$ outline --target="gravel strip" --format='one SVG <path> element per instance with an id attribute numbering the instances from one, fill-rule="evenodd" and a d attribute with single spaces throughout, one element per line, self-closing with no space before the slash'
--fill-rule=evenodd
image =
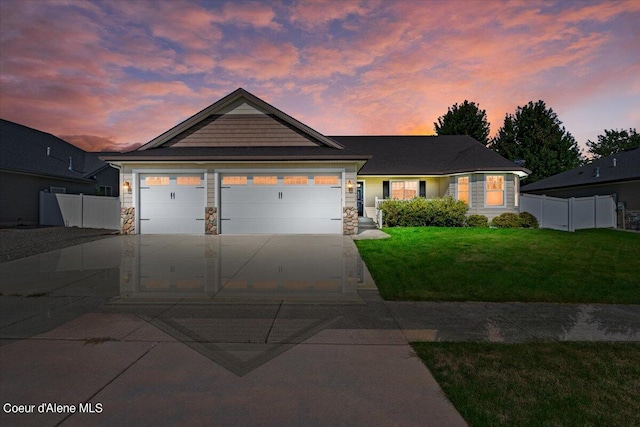
<path id="1" fill-rule="evenodd" d="M 113 236 L 118 233 L 113 230 L 70 227 L 48 227 L 46 228 L 18 229 L 0 229 L 0 263 L 3 263 L 22 258 L 97 240 Z"/>

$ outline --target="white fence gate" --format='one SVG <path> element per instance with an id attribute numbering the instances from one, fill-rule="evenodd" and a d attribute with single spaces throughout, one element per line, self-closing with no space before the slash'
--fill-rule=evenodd
<path id="1" fill-rule="evenodd" d="M 120 229 L 120 202 L 118 197 L 112 197 L 65 194 L 54 194 L 40 191 L 39 220 L 40 225 L 59 226 L 89 228 Z"/>
<path id="2" fill-rule="evenodd" d="M 612 195 L 564 199 L 560 198 L 527 194 L 520 194 L 520 212 L 528 212 L 534 215 L 537 219 L 541 228 L 547 228 L 572 232 L 579 229 L 598 228 L 615 228 L 617 224 L 616 206 Z"/>

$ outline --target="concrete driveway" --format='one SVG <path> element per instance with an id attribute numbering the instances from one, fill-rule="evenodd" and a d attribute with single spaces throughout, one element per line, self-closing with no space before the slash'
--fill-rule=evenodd
<path id="1" fill-rule="evenodd" d="M 437 383 L 415 354 L 376 289 L 350 238 L 341 236 L 264 236 L 118 236 L 6 263 L 0 265 L 1 316 L 0 321 L 1 401 L 0 424 L 5 425 L 245 425 L 348 425 L 384 426 L 466 425 L 442 393 Z"/>

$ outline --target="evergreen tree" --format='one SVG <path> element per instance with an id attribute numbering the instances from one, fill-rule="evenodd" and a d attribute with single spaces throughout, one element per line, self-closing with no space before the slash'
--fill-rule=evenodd
<path id="1" fill-rule="evenodd" d="M 556 114 L 551 108 L 547 109 L 545 103 L 541 100 L 535 103 L 530 102 L 523 107 L 519 106 L 514 115 L 509 114 L 505 116 L 504 124 L 492 141 L 490 148 L 505 157 L 513 161 L 519 160 L 524 162 L 524 166 L 532 172 L 526 179 L 527 184 L 576 167 L 581 164 L 581 154 L 575 139 L 562 125 Z"/>
<path id="2" fill-rule="evenodd" d="M 489 144 L 489 123 L 488 123 L 485 110 L 480 110 L 478 105 L 473 102 L 469 103 L 466 99 L 461 105 L 456 104 L 448 108 L 448 112 L 443 116 L 439 117 L 437 122 L 433 122 L 437 135 L 468 135 L 479 141 L 485 145 Z"/>
<path id="3" fill-rule="evenodd" d="M 598 142 L 587 141 L 588 151 L 593 157 L 594 159 L 604 157 L 622 151 L 640 146 L 640 134 L 638 134 L 635 128 L 631 128 L 628 130 L 617 130 L 613 129 L 609 130 L 604 129 L 605 135 L 597 135 Z"/>

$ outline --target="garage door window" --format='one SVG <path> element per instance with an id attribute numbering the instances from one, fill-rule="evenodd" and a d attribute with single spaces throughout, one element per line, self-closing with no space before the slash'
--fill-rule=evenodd
<path id="1" fill-rule="evenodd" d="M 307 185 L 308 183 L 308 177 L 306 176 L 285 176 L 284 179 L 284 184 L 287 185 Z"/>
<path id="2" fill-rule="evenodd" d="M 192 186 L 197 186 L 201 185 L 201 177 L 197 176 L 178 176 L 177 179 L 177 185 Z"/>
<path id="3" fill-rule="evenodd" d="M 247 176 L 224 176 L 222 180 L 222 184 L 225 185 L 247 185 Z"/>
<path id="4" fill-rule="evenodd" d="M 253 179 L 253 184 L 256 185 L 277 185 L 278 183 L 278 177 L 276 176 L 254 176 Z"/>
<path id="5" fill-rule="evenodd" d="M 148 186 L 168 186 L 170 183 L 170 178 L 167 176 L 156 176 L 152 177 L 145 177 L 145 185 Z"/>
<path id="6" fill-rule="evenodd" d="M 319 175 L 321 176 L 314 176 L 314 185 L 338 185 L 339 181 L 337 176 L 325 176 Z"/>

